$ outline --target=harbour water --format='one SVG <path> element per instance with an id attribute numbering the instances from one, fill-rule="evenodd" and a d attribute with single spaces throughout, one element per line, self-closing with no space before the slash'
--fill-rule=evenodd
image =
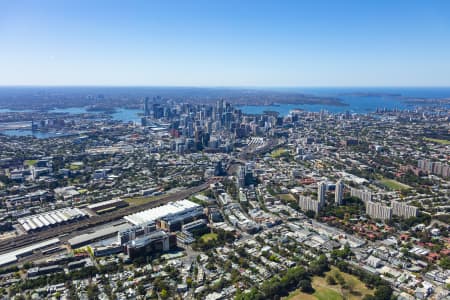
<path id="1" fill-rule="evenodd" d="M 450 98 L 450 87 L 443 87 L 441 88 L 271 88 L 266 90 L 282 92 L 297 93 L 308 95 L 326 97 L 331 97 L 340 99 L 345 105 L 328 105 L 318 104 L 312 105 L 292 104 L 258 105 L 250 105 L 238 106 L 244 113 L 251 114 L 260 114 L 266 111 L 275 111 L 280 113 L 280 115 L 285 116 L 293 109 L 299 109 L 317 112 L 323 110 L 335 113 L 340 113 L 348 111 L 352 113 L 364 113 L 373 112 L 379 109 L 413 109 L 417 105 L 404 102 L 409 98 Z M 140 114 L 143 110 L 135 109 L 117 108 L 114 113 L 111 113 L 111 118 L 116 121 L 136 123 L 140 121 Z M 31 135 L 40 138 L 45 138 L 61 136 L 61 134 L 45 132 L 33 132 L 27 129 L 19 129 L 17 130 L 2 130 L 0 133 L 17 136 L 27 136 Z M 97 112 L 87 111 L 86 107 L 71 107 L 73 108 L 57 109 L 51 110 L 51 112 L 59 113 L 80 114 L 95 114 Z M 7 109 L 0 109 L 0 113 L 21 112 Z"/>
<path id="2" fill-rule="evenodd" d="M 36 138 L 43 139 L 55 137 L 59 137 L 64 136 L 64 134 L 52 132 L 48 132 L 34 131 L 34 132 L 30 129 L 19 129 L 17 130 L 0 130 L 0 134 L 2 134 L 10 136 L 32 136 Z"/>
<path id="3" fill-rule="evenodd" d="M 450 88 L 280 88 L 274 90 L 289 92 L 296 92 L 308 95 L 327 97 L 332 97 L 341 99 L 345 106 L 329 105 L 316 104 L 314 105 L 291 104 L 269 105 L 265 106 L 261 105 L 254 106 L 250 105 L 238 107 L 245 113 L 250 114 L 260 114 L 266 111 L 274 111 L 278 112 L 283 116 L 287 115 L 292 109 L 301 109 L 316 112 L 323 110 L 335 113 L 340 113 L 348 111 L 355 113 L 364 113 L 373 112 L 379 109 L 413 109 L 414 105 L 405 102 L 406 98 L 450 98 Z"/>
<path id="4" fill-rule="evenodd" d="M 128 109 L 120 108 L 115 110 L 117 111 L 111 114 L 113 120 L 120 121 L 127 123 L 131 122 L 134 123 L 140 122 L 140 118 L 139 114 L 141 114 L 143 110 L 135 109 Z"/>
<path id="5" fill-rule="evenodd" d="M 120 121 L 125 123 L 132 122 L 139 122 L 140 120 L 139 113 L 142 113 L 142 110 L 136 109 L 117 108 L 111 115 L 112 119 L 116 121 Z M 84 107 L 71 107 L 73 108 L 57 109 L 51 110 L 50 112 L 60 113 L 79 114 L 95 114 L 98 112 L 89 111 Z"/>
<path id="6" fill-rule="evenodd" d="M 126 123 L 133 122 L 131 123 L 136 123 L 140 121 L 140 117 L 139 115 L 143 110 L 135 109 L 118 108 L 111 115 L 112 120 L 119 121 Z M 30 129 L 17 129 L 15 130 L 0 130 L 0 134 L 11 136 L 32 136 L 38 138 L 49 138 L 53 137 L 64 136 L 64 134 L 53 132 L 48 132 L 34 131 L 34 132 Z M 58 109 L 54 109 L 49 112 L 58 113 L 81 114 L 90 113 L 94 114 L 97 112 L 91 112 L 87 111 L 85 107 L 71 107 L 73 108 Z M 26 112 L 22 110 L 20 111 L 15 111 L 7 109 L 1 109 L 0 113 L 21 112 Z"/>

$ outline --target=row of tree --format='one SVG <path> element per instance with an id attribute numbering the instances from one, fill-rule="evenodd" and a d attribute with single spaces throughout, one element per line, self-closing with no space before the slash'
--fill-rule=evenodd
<path id="1" fill-rule="evenodd" d="M 289 292 L 298 288 L 305 292 L 309 293 L 314 291 L 311 285 L 311 278 L 309 273 L 302 267 L 295 267 L 290 269 L 282 276 L 276 276 L 265 282 L 262 285 L 259 289 L 255 287 L 248 293 L 237 293 L 235 300 L 257 300 L 274 299 L 278 299 L 282 296 L 287 296 Z"/>
<path id="2" fill-rule="evenodd" d="M 283 296 L 287 296 L 292 291 L 298 289 L 306 293 L 313 293 L 314 290 L 311 284 L 311 278 L 314 276 L 323 276 L 325 272 L 329 271 L 329 264 L 325 255 L 321 255 L 315 260 L 310 263 L 307 270 L 301 266 L 294 267 L 287 270 L 283 275 L 275 276 L 263 283 L 259 289 L 255 287 L 248 293 L 238 293 L 235 299 L 240 300 L 253 300 L 274 299 L 278 299 Z"/>

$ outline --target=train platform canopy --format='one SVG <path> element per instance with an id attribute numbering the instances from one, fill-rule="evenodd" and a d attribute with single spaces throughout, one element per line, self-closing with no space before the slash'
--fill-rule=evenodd
<path id="1" fill-rule="evenodd" d="M 87 208 L 91 211 L 99 214 L 101 213 L 128 206 L 127 202 L 121 199 L 111 199 L 113 200 L 109 200 L 96 203 L 88 205 Z"/>
<path id="2" fill-rule="evenodd" d="M 18 219 L 18 223 L 24 228 L 26 232 L 43 229 L 52 226 L 58 225 L 62 223 L 68 222 L 82 218 L 88 215 L 82 210 L 78 208 L 62 208 L 64 209 L 55 210 L 44 213 L 23 217 Z"/>
<path id="3" fill-rule="evenodd" d="M 26 256 L 31 254 L 35 251 L 49 246 L 54 245 L 60 242 L 61 241 L 57 238 L 53 238 L 53 239 L 48 240 L 38 243 L 25 247 L 6 253 L 0 255 L 0 266 L 4 266 L 13 263 L 17 262 L 20 257 Z"/>
<path id="4" fill-rule="evenodd" d="M 68 240 L 69 245 L 73 248 L 78 248 L 95 241 L 98 240 L 112 236 L 118 232 L 124 230 L 125 230 L 131 227 L 131 225 L 127 223 L 125 223 L 115 226 L 110 226 L 100 229 L 94 231 L 90 233 L 82 234 L 74 237 Z"/>

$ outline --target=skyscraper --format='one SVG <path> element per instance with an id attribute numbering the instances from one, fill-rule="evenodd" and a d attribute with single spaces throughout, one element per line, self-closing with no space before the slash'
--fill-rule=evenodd
<path id="1" fill-rule="evenodd" d="M 336 184 L 335 193 L 335 204 L 337 205 L 341 205 L 342 203 L 344 189 L 344 185 L 342 181 L 343 180 L 339 180 Z"/>
<path id="2" fill-rule="evenodd" d="M 239 166 L 237 173 L 237 184 L 239 188 L 244 187 L 245 185 L 245 167 L 243 166 Z"/>
<path id="3" fill-rule="evenodd" d="M 323 207 L 325 204 L 325 193 L 326 195 L 327 184 L 324 182 L 320 182 L 318 185 L 318 200 L 321 206 Z"/>
<path id="4" fill-rule="evenodd" d="M 149 116 L 149 97 L 145 97 L 144 102 L 144 116 Z"/>

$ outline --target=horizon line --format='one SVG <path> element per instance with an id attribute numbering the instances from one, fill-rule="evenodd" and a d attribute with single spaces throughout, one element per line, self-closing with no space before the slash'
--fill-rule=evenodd
<path id="1" fill-rule="evenodd" d="M 304 88 L 344 88 L 450 88 L 450 85 L 357 85 L 353 86 L 349 85 L 317 85 L 303 86 L 299 85 L 273 86 L 229 85 L 179 85 L 91 85 L 87 84 L 79 85 L 76 84 L 72 85 L 24 85 L 20 84 L 16 85 L 0 85 L 0 88 L 78 88 L 148 88 L 192 88 L 207 89 L 205 88 L 218 89 L 222 88 L 225 89 L 274 89 L 272 88 L 281 89 Z"/>

